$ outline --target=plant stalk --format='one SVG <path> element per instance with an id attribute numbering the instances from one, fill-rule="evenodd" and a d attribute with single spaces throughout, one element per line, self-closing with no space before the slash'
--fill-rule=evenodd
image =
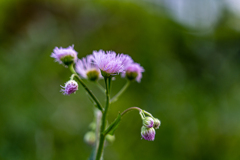
<path id="1" fill-rule="evenodd" d="M 100 133 L 100 138 L 97 152 L 96 159 L 94 160 L 100 160 L 102 156 L 104 144 L 106 135 L 104 134 L 103 133 L 106 127 L 106 122 L 108 109 L 109 107 L 110 97 L 109 92 L 110 90 L 109 85 L 111 82 L 110 83 L 111 79 L 112 78 L 108 78 L 104 77 L 106 89 L 106 104 L 102 117 L 102 121 Z"/>
<path id="2" fill-rule="evenodd" d="M 102 113 L 103 111 L 103 109 L 100 103 L 93 93 L 91 91 L 85 84 L 81 79 L 76 73 L 73 67 L 73 65 L 72 63 L 69 67 L 70 71 L 74 74 L 71 76 L 71 80 L 72 79 L 75 77 L 78 81 L 84 88 L 88 93 L 96 104 L 96 106 Z"/>

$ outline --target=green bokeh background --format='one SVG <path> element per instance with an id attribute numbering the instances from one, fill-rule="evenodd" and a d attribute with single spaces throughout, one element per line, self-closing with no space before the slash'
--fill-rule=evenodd
<path id="1" fill-rule="evenodd" d="M 143 141 L 140 136 L 141 120 L 139 115 L 136 111 L 126 115 L 116 132 L 116 139 L 114 143 L 106 147 L 104 154 L 105 160 L 183 160 L 187 159 L 200 160 L 240 160 L 240 154 L 240 33 L 228 24 L 233 21 L 239 21 L 239 19 L 226 10 L 218 20 L 216 24 L 207 29 L 188 28 L 174 21 L 163 8 L 155 6 L 146 2 L 122 1 L 38 1 L 16 0 L 8 1 L 0 0 L 0 139 L 0 160 L 86 160 L 91 152 L 91 147 L 86 144 L 83 139 L 85 133 L 89 130 L 88 126 L 93 118 L 93 107 L 83 88 L 79 87 L 77 94 L 65 96 L 60 93 L 60 86 L 70 79 L 71 74 L 68 69 L 54 62 L 50 55 L 55 46 L 67 47 L 74 44 L 79 58 L 91 54 L 93 50 L 111 50 L 121 53 L 129 54 L 134 60 L 142 65 L 145 69 L 141 83 L 132 83 L 125 94 L 121 96 L 118 102 L 111 105 L 108 118 L 111 122 L 117 115 L 118 111 L 122 111 L 129 107 L 138 106 L 148 111 L 161 120 L 162 125 L 156 132 L 155 142 Z M 125 84 L 125 80 L 118 75 L 113 83 L 112 95 L 116 94 L 119 89 Z M 104 96 L 94 84 L 86 82 L 103 104 Z"/>

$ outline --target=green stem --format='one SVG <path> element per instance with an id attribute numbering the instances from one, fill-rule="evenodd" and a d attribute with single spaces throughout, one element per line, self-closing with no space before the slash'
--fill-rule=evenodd
<path id="1" fill-rule="evenodd" d="M 84 88 L 88 93 L 94 101 L 96 103 L 96 107 L 103 112 L 103 109 L 99 101 L 98 100 L 91 91 L 80 78 L 76 73 L 73 67 L 73 64 L 69 66 L 70 71 L 74 74 L 71 76 L 71 80 L 72 79 L 75 77 L 78 81 Z"/>
<path id="2" fill-rule="evenodd" d="M 109 125 L 109 127 L 105 130 L 103 134 L 106 136 L 108 133 L 113 132 L 116 130 L 120 122 L 122 117 L 127 113 L 130 111 L 134 110 L 138 110 L 142 118 L 143 118 L 141 114 L 142 111 L 144 111 L 140 108 L 136 107 L 131 107 L 127 109 L 120 114 L 120 112 L 117 118 L 115 119 L 113 123 Z"/>
<path id="3" fill-rule="evenodd" d="M 148 112 L 144 110 L 142 110 L 142 112 L 148 115 L 153 118 L 155 117 L 151 116 L 153 115 Z"/>
<path id="4" fill-rule="evenodd" d="M 127 81 L 127 82 L 121 90 L 111 99 L 110 103 L 112 103 L 118 100 L 118 98 L 123 94 L 121 93 L 125 93 L 124 92 L 128 87 L 130 85 L 130 81 Z"/>
<path id="5" fill-rule="evenodd" d="M 111 81 L 111 78 L 106 78 L 104 77 L 106 88 L 106 104 L 104 112 L 103 111 L 102 121 L 100 133 L 100 139 L 97 153 L 96 158 L 96 160 L 100 160 L 103 152 L 104 143 L 106 135 L 104 134 L 103 133 L 106 127 L 107 111 L 108 113 L 109 104 L 110 100 L 109 91 L 109 84 L 112 83 L 108 81 Z"/>
<path id="6" fill-rule="evenodd" d="M 131 107 L 127 109 L 121 113 L 122 118 L 126 113 L 128 113 L 130 111 L 134 110 L 138 110 L 140 113 L 142 110 L 142 109 L 138 107 Z"/>

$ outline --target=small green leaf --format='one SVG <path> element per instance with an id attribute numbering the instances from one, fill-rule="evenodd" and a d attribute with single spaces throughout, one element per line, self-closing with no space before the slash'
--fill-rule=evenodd
<path id="1" fill-rule="evenodd" d="M 121 120 L 121 115 L 120 112 L 118 116 L 114 121 L 103 133 L 105 135 L 109 134 L 112 135 L 113 135 L 115 131 L 119 125 Z"/>

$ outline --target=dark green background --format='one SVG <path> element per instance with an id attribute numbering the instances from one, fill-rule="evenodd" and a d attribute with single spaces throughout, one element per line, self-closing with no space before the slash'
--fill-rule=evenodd
<path id="1" fill-rule="evenodd" d="M 79 58 L 91 54 L 93 50 L 111 50 L 121 53 L 129 54 L 134 60 L 142 65 L 145 69 L 141 83 L 134 82 L 119 100 L 111 106 L 108 118 L 111 122 L 116 117 L 118 112 L 132 106 L 137 106 L 149 111 L 163 123 L 156 133 L 155 141 L 151 142 L 142 140 L 140 135 L 141 121 L 139 114 L 135 111 L 125 116 L 116 133 L 116 140 L 113 144 L 106 147 L 104 154 L 106 160 L 183 160 L 187 159 L 198 160 L 240 160 L 240 154 L 240 33 L 236 30 L 229 26 L 229 21 L 240 21 L 226 10 L 214 25 L 206 29 L 187 28 L 173 21 L 162 8 L 144 2 L 112 1 L 30 1 L 22 0 L 2 1 L 0 3 L 0 129 L 0 160 L 86 160 L 92 150 L 83 140 L 84 134 L 89 130 L 88 125 L 93 119 L 93 108 L 83 88 L 79 87 L 77 94 L 65 96 L 60 93 L 60 86 L 69 80 L 70 74 L 68 69 L 54 62 L 50 55 L 55 46 L 67 47 L 74 44 Z M 118 75 L 113 83 L 112 96 L 124 85 L 125 81 Z M 86 82 L 100 100 L 104 103 L 104 96 L 94 84 Z"/>

